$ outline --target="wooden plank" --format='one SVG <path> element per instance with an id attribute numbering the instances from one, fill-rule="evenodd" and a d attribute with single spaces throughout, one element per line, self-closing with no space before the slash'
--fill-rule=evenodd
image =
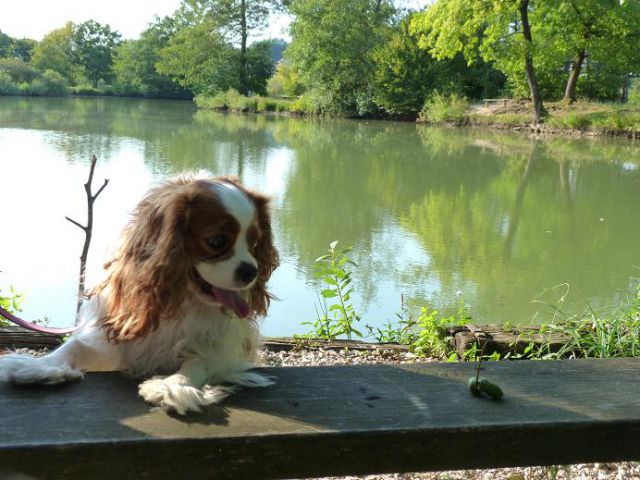
<path id="1" fill-rule="evenodd" d="M 182 418 L 147 406 L 136 394 L 136 381 L 115 373 L 89 374 L 83 382 L 55 388 L 0 385 L 0 479 L 23 473 L 38 479 L 214 478 L 219 479 L 303 478 L 312 476 L 577 463 L 581 462 L 640 460 L 640 359 L 589 360 L 488 363 L 484 375 L 503 386 L 506 399 L 498 401 L 474 397 L 467 391 L 466 382 L 475 367 L 472 363 L 320 367 L 268 368 L 263 371 L 278 378 L 277 385 L 264 389 L 244 389 L 219 406 L 212 406 L 202 413 Z"/>
<path id="2" fill-rule="evenodd" d="M 6 327 L 0 327 L 0 347 L 15 348 L 52 348 L 60 345 L 62 341 L 62 336 L 31 331 L 17 326 L 10 326 Z"/>
<path id="3" fill-rule="evenodd" d="M 330 341 L 314 338 L 266 337 L 263 342 L 265 347 L 271 351 L 289 351 L 298 348 L 321 348 L 338 351 L 346 349 L 361 350 L 389 349 L 399 351 L 408 351 L 408 346 L 394 343 L 372 343 L 353 340 L 339 339 Z M 25 347 L 31 348 L 54 347 L 59 345 L 62 341 L 62 336 L 31 331 L 15 326 L 0 327 L 0 347 L 16 348 Z"/>

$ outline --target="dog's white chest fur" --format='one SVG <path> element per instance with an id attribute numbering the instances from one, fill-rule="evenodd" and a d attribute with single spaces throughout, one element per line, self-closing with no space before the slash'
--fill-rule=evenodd
<path id="1" fill-rule="evenodd" d="M 205 360 L 208 366 L 208 378 L 217 377 L 223 372 L 246 369 L 248 363 L 252 362 L 251 353 L 258 339 L 257 328 L 252 321 L 230 317 L 223 313 L 220 309 L 203 304 L 196 303 L 185 309 L 187 313 L 183 319 L 163 322 L 157 329 L 144 337 L 134 341 L 115 344 L 109 343 L 103 331 L 93 324 L 89 323 L 75 336 L 89 349 L 103 353 L 95 358 L 107 359 L 106 364 L 94 364 L 90 370 L 121 370 L 136 375 L 161 374 L 177 370 L 183 362 L 191 358 L 199 358 Z M 91 304 L 86 307 L 91 310 L 90 318 L 99 318 L 100 314 Z"/>

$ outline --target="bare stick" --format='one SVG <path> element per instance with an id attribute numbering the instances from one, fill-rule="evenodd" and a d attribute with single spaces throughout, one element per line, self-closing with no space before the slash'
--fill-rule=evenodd
<path id="1" fill-rule="evenodd" d="M 97 158 L 93 154 L 91 161 L 89 176 L 87 181 L 84 185 L 87 199 L 87 207 L 88 213 L 86 226 L 68 217 L 64 218 L 84 231 L 85 235 L 85 239 L 84 244 L 80 258 L 80 268 L 78 290 L 78 298 L 76 318 L 76 326 L 79 321 L 78 311 L 79 312 L 85 289 L 85 278 L 87 257 L 92 237 L 93 221 L 93 205 L 96 199 L 108 184 L 109 180 L 105 179 L 103 184 L 94 195 L 92 192 L 92 184 Z"/>

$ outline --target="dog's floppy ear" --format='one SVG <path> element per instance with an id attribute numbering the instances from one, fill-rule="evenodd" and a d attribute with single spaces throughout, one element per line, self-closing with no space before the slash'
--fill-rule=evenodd
<path id="1" fill-rule="evenodd" d="M 254 316 L 258 316 L 265 315 L 271 299 L 274 298 L 267 290 L 266 285 L 271 275 L 279 264 L 279 255 L 273 243 L 273 237 L 269 207 L 269 198 L 263 195 L 252 192 L 247 192 L 253 201 L 256 208 L 258 223 L 261 233 L 253 252 L 258 264 L 258 276 L 255 284 L 250 291 L 250 305 Z"/>
<path id="2" fill-rule="evenodd" d="M 106 315 L 100 321 L 110 340 L 117 342 L 133 340 L 157 328 L 162 317 L 174 317 L 178 315 L 187 290 L 191 265 L 186 250 L 186 237 L 193 194 L 191 187 L 173 182 L 150 191 L 137 207 L 132 220 L 125 229 L 122 244 L 116 257 L 108 265 L 109 273 L 108 278 L 98 289 L 108 289 Z"/>

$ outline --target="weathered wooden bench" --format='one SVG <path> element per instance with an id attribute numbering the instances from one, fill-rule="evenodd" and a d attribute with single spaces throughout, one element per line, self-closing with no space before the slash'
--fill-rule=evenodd
<path id="1" fill-rule="evenodd" d="M 510 100 L 506 98 L 503 98 L 499 99 L 483 99 L 484 104 L 485 108 L 489 108 L 489 104 L 494 103 L 496 104 L 501 103 L 506 112 L 507 105 L 507 101 Z"/>
<path id="2" fill-rule="evenodd" d="M 137 395 L 136 381 L 117 373 L 88 374 L 84 381 L 60 387 L 22 387 L 0 384 L 0 479 L 11 479 L 23 474 L 38 479 L 104 479 L 153 478 L 172 479 L 204 478 L 218 479 L 302 478 L 315 476 L 559 464 L 640 459 L 640 359 L 499 362 L 487 364 L 483 375 L 501 385 L 506 393 L 502 402 L 472 396 L 467 390 L 467 379 L 474 371 L 473 363 L 445 364 L 269 368 L 264 371 L 279 378 L 275 386 L 264 389 L 244 389 L 219 406 L 212 406 L 202 413 L 181 418 L 147 406 Z"/>

